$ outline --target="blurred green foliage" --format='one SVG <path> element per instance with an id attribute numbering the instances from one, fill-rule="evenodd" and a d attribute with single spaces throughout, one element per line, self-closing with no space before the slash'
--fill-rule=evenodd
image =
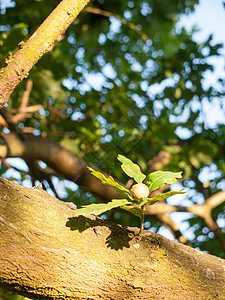
<path id="1" fill-rule="evenodd" d="M 21 300 L 25 299 L 23 300 L 27 299 L 28 300 L 28 298 L 24 298 L 23 296 L 12 294 L 12 293 L 0 290 L 0 300 Z"/>
<path id="2" fill-rule="evenodd" d="M 209 58 L 220 56 L 222 45 L 213 43 L 212 36 L 202 43 L 198 43 L 193 40 L 193 34 L 176 25 L 181 15 L 190 13 L 199 1 L 145 0 L 123 0 L 94 0 L 89 6 L 101 9 L 100 15 L 83 11 L 65 33 L 62 41 L 56 43 L 54 49 L 43 57 L 31 71 L 28 79 L 32 79 L 33 87 L 30 97 L 30 105 L 42 104 L 43 108 L 38 112 L 29 114 L 26 120 L 19 123 L 20 128 L 35 128 L 35 134 L 42 134 L 55 140 L 75 154 L 81 156 L 89 163 L 108 173 L 125 184 L 128 178 L 122 172 L 116 158 L 118 153 L 130 158 L 141 166 L 144 171 L 148 171 L 148 162 L 164 149 L 171 154 L 171 160 L 163 169 L 175 172 L 182 170 L 184 175 L 184 181 L 179 184 L 189 192 L 183 197 L 185 204 L 202 203 L 204 197 L 211 196 L 224 188 L 225 184 L 225 127 L 215 119 L 215 125 L 210 126 L 208 120 L 212 117 L 203 113 L 206 104 L 210 107 L 216 101 L 219 107 L 224 110 L 224 78 L 220 78 L 217 85 L 204 84 L 205 71 L 215 69 L 210 63 Z M 14 6 L 2 11 L 0 43 L 1 47 L 0 64 L 4 66 L 4 58 L 15 52 L 21 40 L 25 41 L 57 5 L 59 1 L 34 1 L 16 0 Z M 186 222 L 193 246 L 218 256 L 225 257 L 224 253 L 219 244 L 202 219 L 187 215 Z M 64 201 L 75 199 L 77 206 L 100 201 L 89 193 L 85 193 L 66 182 Z M 14 91 L 8 103 L 9 108 L 15 111 L 19 106 L 26 83 L 25 79 Z M 117 212 L 112 217 L 114 221 L 136 227 L 139 223 L 137 218 L 125 213 Z M 214 219 L 224 223 L 224 204 L 214 210 Z M 158 231 L 161 225 L 157 220 L 149 219 L 148 226 L 151 230 Z M 112 15 L 117 15 L 136 26 L 134 30 Z M 138 29 L 148 36 L 147 41 L 143 40 Z M 52 106 L 65 116 L 62 118 L 52 110 Z M 27 181 L 29 177 L 23 175 L 19 182 Z M 7 176 L 7 170 L 2 166 L 1 173 Z M 111 17 L 104 16 L 104 12 L 111 12 Z"/>

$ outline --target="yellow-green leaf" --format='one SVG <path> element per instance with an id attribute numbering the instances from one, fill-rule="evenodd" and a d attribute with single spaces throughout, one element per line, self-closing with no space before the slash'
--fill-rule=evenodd
<path id="1" fill-rule="evenodd" d="M 110 176 L 107 178 L 100 172 L 95 170 L 90 167 L 87 167 L 95 177 L 99 178 L 103 184 L 113 186 L 116 190 L 118 193 L 122 193 L 123 194 L 131 199 L 132 199 L 132 197 L 129 190 L 128 190 L 119 184 Z"/>
<path id="2" fill-rule="evenodd" d="M 130 177 L 134 179 L 137 183 L 142 183 L 143 181 L 146 177 L 146 175 L 145 175 L 141 172 L 140 167 L 136 164 L 135 164 L 129 159 L 121 155 L 118 155 L 117 159 L 122 162 L 122 163 L 121 167 L 126 174 Z"/>
<path id="3" fill-rule="evenodd" d="M 177 173 L 166 171 L 155 171 L 157 172 L 150 173 L 147 180 L 147 185 L 149 188 L 149 192 L 151 192 L 159 188 L 159 187 L 163 187 L 166 184 L 173 184 L 176 182 L 176 178 L 180 178 L 182 177 L 181 173 L 183 172 L 177 172 Z"/>
<path id="4" fill-rule="evenodd" d="M 140 205 L 142 206 L 142 205 L 146 204 L 151 205 L 155 203 L 160 200 L 163 200 L 167 198 L 178 194 L 183 194 L 187 192 L 184 190 L 180 190 L 182 191 L 171 191 L 164 193 L 161 194 L 151 198 L 147 198 L 142 201 Z"/>
<path id="5" fill-rule="evenodd" d="M 94 204 L 86 205 L 75 211 L 75 216 L 92 214 L 97 215 L 99 215 L 107 211 L 117 207 L 123 206 L 131 203 L 126 199 L 113 199 L 112 201 L 105 204 L 105 203 Z"/>

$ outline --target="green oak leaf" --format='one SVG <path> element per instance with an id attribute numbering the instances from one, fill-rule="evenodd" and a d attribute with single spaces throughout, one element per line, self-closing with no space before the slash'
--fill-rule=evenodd
<path id="1" fill-rule="evenodd" d="M 177 172 L 177 173 L 166 171 L 155 171 L 157 172 L 150 173 L 147 179 L 147 185 L 149 188 L 149 192 L 153 192 L 152 191 L 164 186 L 166 184 L 173 184 L 176 182 L 176 178 L 180 178 L 182 177 L 181 173 L 183 172 Z"/>
<path id="2" fill-rule="evenodd" d="M 126 199 L 113 199 L 112 201 L 105 204 L 106 203 L 102 203 L 96 204 L 95 203 L 83 206 L 75 211 L 75 216 L 92 214 L 97 215 L 99 215 L 107 211 L 117 207 L 123 206 L 127 204 L 132 204 Z"/>
<path id="3" fill-rule="evenodd" d="M 119 184 L 110 176 L 107 178 L 100 172 L 95 170 L 90 167 L 86 167 L 91 171 L 91 174 L 100 179 L 103 184 L 113 186 L 116 190 L 118 193 L 122 193 L 123 194 L 131 199 L 133 199 L 129 190 L 128 190 Z"/>
<path id="4" fill-rule="evenodd" d="M 129 159 L 121 155 L 118 155 L 117 159 L 122 163 L 121 167 L 126 174 L 130 177 L 134 179 L 137 183 L 142 183 L 143 181 L 146 177 L 146 175 L 145 175 L 141 172 L 140 167 L 136 164 L 135 164 Z"/>
<path id="5" fill-rule="evenodd" d="M 143 206 L 145 204 L 151 205 L 155 203 L 160 200 L 163 200 L 167 198 L 178 194 L 183 194 L 187 192 L 183 190 L 180 191 L 170 191 L 156 196 L 151 198 L 146 198 L 142 201 L 140 205 Z"/>

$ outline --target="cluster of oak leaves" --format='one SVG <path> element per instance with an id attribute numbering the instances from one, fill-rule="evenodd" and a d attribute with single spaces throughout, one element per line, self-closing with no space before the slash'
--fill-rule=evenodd
<path id="1" fill-rule="evenodd" d="M 149 194 L 153 191 L 167 184 L 173 184 L 176 182 L 176 178 L 182 178 L 181 172 L 176 173 L 168 171 L 156 171 L 149 174 L 146 181 L 146 185 L 142 182 L 146 179 L 146 175 L 142 173 L 139 166 L 135 164 L 129 159 L 121 155 L 118 155 L 118 160 L 122 163 L 121 168 L 127 175 L 135 180 L 136 184 L 133 185 L 130 190 L 127 189 L 119 184 L 110 176 L 107 178 L 100 172 L 93 169 L 89 167 L 88 168 L 94 176 L 100 179 L 103 184 L 111 186 L 115 188 L 118 193 L 124 194 L 126 197 L 126 199 L 114 199 L 108 203 L 90 204 L 82 207 L 75 212 L 75 216 L 92 214 L 99 215 L 105 212 L 114 208 L 119 207 L 141 218 L 140 234 L 142 233 L 144 218 L 144 206 L 153 204 L 160 200 L 162 200 L 177 194 L 183 194 L 186 192 L 184 190 L 178 191 L 170 191 L 156 196 L 148 199 Z"/>

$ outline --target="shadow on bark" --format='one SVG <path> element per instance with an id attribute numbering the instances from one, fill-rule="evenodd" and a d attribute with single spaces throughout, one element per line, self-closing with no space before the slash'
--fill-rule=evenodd
<path id="1" fill-rule="evenodd" d="M 68 223 L 67 221 L 66 226 L 70 228 L 70 230 L 78 230 L 80 233 L 90 228 L 92 228 L 96 234 L 97 235 L 101 234 L 101 229 L 98 227 L 107 227 L 111 231 L 110 235 L 106 238 L 106 245 L 112 249 L 118 250 L 121 249 L 126 248 L 130 248 L 129 240 L 130 242 L 135 236 L 134 232 L 131 231 L 126 228 L 121 226 L 121 225 L 111 223 L 99 218 L 94 219 L 94 220 L 87 217 L 82 216 L 78 216 L 78 217 L 69 218 Z"/>

